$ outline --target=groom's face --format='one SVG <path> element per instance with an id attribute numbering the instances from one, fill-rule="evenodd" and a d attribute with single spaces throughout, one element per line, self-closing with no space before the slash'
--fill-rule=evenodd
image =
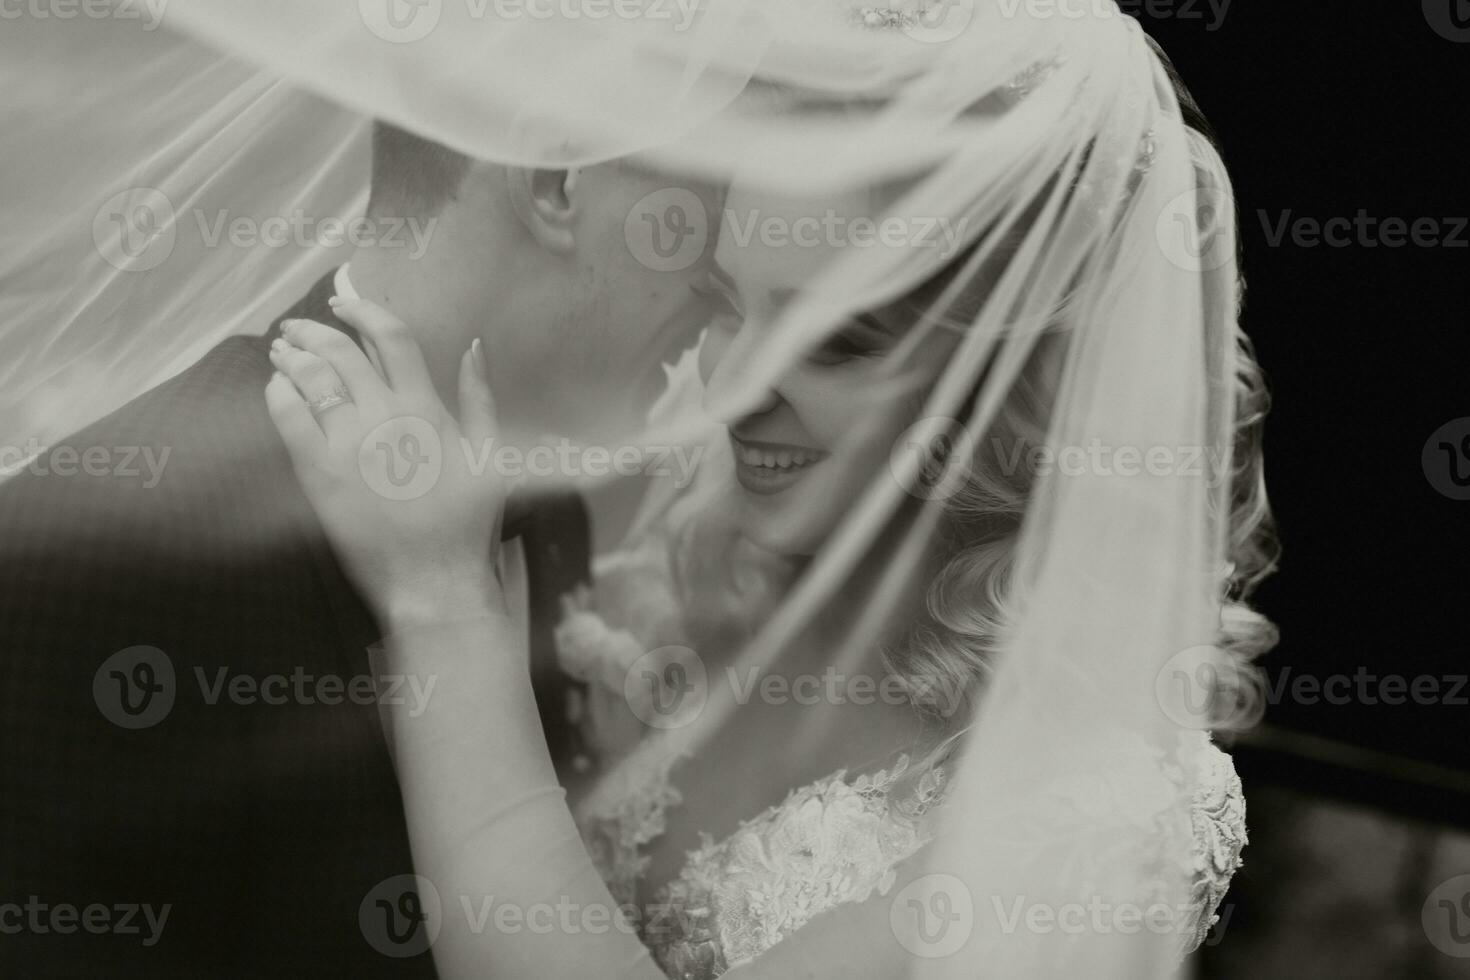
<path id="1" fill-rule="evenodd" d="M 662 366 L 694 343 L 711 313 L 707 294 L 692 287 L 702 284 L 715 236 L 709 217 L 718 213 L 715 191 L 665 176 L 650 168 L 622 160 L 581 168 L 573 172 L 500 168 L 478 186 L 472 176 L 455 203 L 463 236 L 452 249 L 460 266 L 443 279 L 466 323 L 475 323 L 486 344 L 505 438 L 525 445 L 551 433 L 615 448 L 643 428 L 647 410 L 664 385 Z"/>
<path id="2" fill-rule="evenodd" d="M 605 439 L 638 431 L 666 379 L 662 367 L 692 345 L 711 316 L 710 299 L 701 288 L 715 243 L 711 219 L 718 214 L 717 193 L 625 160 L 581 170 L 572 189 L 580 212 L 574 261 L 561 266 L 557 287 L 571 302 L 571 318 L 562 323 L 563 349 L 579 350 L 579 378 L 562 393 L 563 403 L 591 437 Z"/>

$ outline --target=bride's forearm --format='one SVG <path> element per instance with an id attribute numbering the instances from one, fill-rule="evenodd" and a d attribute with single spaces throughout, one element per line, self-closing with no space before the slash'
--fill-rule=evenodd
<path id="1" fill-rule="evenodd" d="M 401 783 L 415 869 L 435 886 L 442 908 L 441 931 L 432 948 L 442 976 L 662 978 L 594 868 L 580 840 L 548 754 L 532 693 L 521 631 L 488 601 L 424 616 L 417 612 L 389 621 L 393 631 L 377 651 L 387 672 L 412 676 L 430 693 L 422 705 L 389 704 L 389 731 Z"/>
<path id="2" fill-rule="evenodd" d="M 380 674 L 407 678 L 426 694 L 419 704 L 388 704 L 389 735 L 407 807 L 435 820 L 435 833 L 414 842 L 421 861 L 434 859 L 435 849 L 459 850 L 494 805 L 557 784 L 531 691 L 523 633 L 491 598 L 470 603 L 441 605 L 435 608 L 399 606 L 399 614 L 387 621 L 391 631 L 379 647 Z"/>

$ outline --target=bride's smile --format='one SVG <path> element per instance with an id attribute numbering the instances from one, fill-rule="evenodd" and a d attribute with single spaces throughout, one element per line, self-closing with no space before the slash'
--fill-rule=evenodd
<path id="1" fill-rule="evenodd" d="M 733 429 L 729 435 L 735 458 L 735 476 L 741 486 L 749 492 L 763 495 L 776 494 L 793 486 L 826 457 L 827 453 L 819 449 L 741 438 Z"/>

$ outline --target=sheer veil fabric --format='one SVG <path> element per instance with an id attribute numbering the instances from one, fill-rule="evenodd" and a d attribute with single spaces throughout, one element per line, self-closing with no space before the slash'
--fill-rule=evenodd
<path id="1" fill-rule="evenodd" d="M 877 218 L 945 220 L 962 248 L 850 247 L 810 280 L 745 352 L 743 377 L 708 414 L 733 418 L 850 316 L 925 290 L 926 303 L 905 343 L 946 335 L 954 347 L 938 380 L 917 394 L 947 473 L 996 463 L 989 439 L 1012 394 L 1047 349 L 1056 393 L 1031 444 L 1056 454 L 1097 445 L 1185 455 L 1203 466 L 1054 468 L 1035 477 L 1015 539 L 1015 615 L 964 717 L 948 718 L 950 789 L 931 844 L 909 863 L 905 894 L 939 914 L 968 916 L 964 943 L 905 960 L 912 977 L 1165 977 L 1175 970 L 1177 938 L 1166 929 L 1007 929 L 1012 903 L 1178 909 L 1188 903 L 1189 797 L 1177 780 L 1182 730 L 1207 725 L 1171 678 L 1174 669 L 1236 670 L 1219 649 L 1238 318 L 1232 199 L 1219 156 L 1185 126 L 1169 76 L 1135 22 L 1107 1 L 1061 16 L 1061 6 L 978 0 L 876 11 L 839 1 L 705 0 L 692 4 L 565 5 L 551 18 L 449 0 L 418 5 L 406 20 L 387 3 L 175 0 L 155 32 L 123 20 L 14 22 L 0 36 L 8 131 L 53 111 L 52 93 L 84 86 L 97 97 L 67 117 L 44 116 L 54 141 L 5 145 L 0 173 L 13 207 L 0 231 L 2 444 L 60 438 L 179 368 L 220 337 L 266 319 L 341 258 L 330 242 L 285 248 L 205 247 L 212 215 L 357 214 L 364 204 L 367 125 L 380 117 L 483 159 L 559 168 L 634 154 L 680 181 L 744 182 L 799 201 L 879 187 Z M 896 453 L 851 504 L 804 574 L 739 653 L 739 663 L 773 669 L 797 650 L 803 627 L 839 597 L 861 611 L 831 659 L 839 665 L 887 633 L 948 528 L 925 454 Z M 728 751 L 717 736 L 738 705 L 715 689 L 698 721 L 675 734 L 681 752 Z M 708 421 L 665 411 L 629 444 L 703 437 Z"/>
<path id="2" fill-rule="evenodd" d="M 4 150 L 7 228 L 0 243 L 0 310 L 5 326 L 0 342 L 0 445 L 34 453 L 189 365 L 217 341 L 274 315 L 341 259 L 342 249 L 297 247 L 287 232 L 278 247 L 231 243 L 230 222 L 299 214 L 319 217 L 360 213 L 366 199 L 368 121 L 271 74 L 160 26 L 150 32 L 131 20 L 6 20 L 2 72 L 8 96 L 0 115 L 9 132 L 43 132 L 43 140 L 9 140 Z M 64 104 L 59 96 L 86 92 L 87 100 Z"/>

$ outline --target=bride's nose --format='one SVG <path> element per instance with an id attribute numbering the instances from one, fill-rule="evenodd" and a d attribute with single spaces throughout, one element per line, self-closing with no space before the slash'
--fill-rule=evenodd
<path id="1" fill-rule="evenodd" d="M 762 412 L 774 406 L 779 397 L 768 379 L 758 385 L 750 367 L 756 359 L 762 333 L 746 320 L 733 329 L 731 324 L 711 324 L 699 352 L 699 369 L 705 385 L 703 408 L 713 418 L 724 421 Z"/>

